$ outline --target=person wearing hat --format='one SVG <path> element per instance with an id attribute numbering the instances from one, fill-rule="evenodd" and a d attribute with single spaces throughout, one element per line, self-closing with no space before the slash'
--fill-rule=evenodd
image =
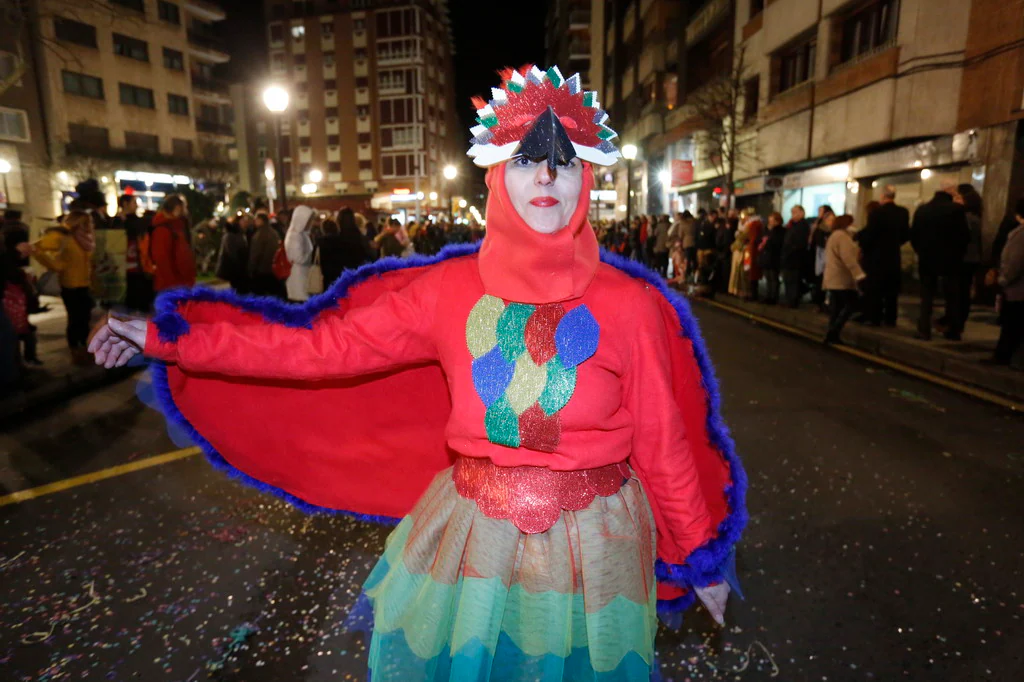
<path id="1" fill-rule="evenodd" d="M 601 252 L 588 218 L 595 165 L 611 165 L 620 158 L 595 93 L 582 91 L 579 77 L 533 67 L 505 73 L 489 102 L 479 101 L 470 157 L 487 170 L 487 229 L 481 244 L 447 249 L 436 258 L 390 259 L 365 266 L 302 306 L 199 289 L 162 295 L 153 320 L 109 320 L 92 341 L 97 362 L 112 368 L 143 352 L 153 360 L 154 381 L 165 412 L 200 443 L 213 462 L 301 505 L 349 511 L 371 520 L 400 519 L 358 602 L 374 611 L 368 666 L 375 682 L 436 680 L 513 680 L 611 679 L 648 682 L 652 673 L 657 615 L 673 620 L 698 598 L 721 624 L 732 577 L 733 550 L 745 523 L 745 474 L 720 418 L 713 372 L 689 307 L 653 271 Z M 226 420 L 214 406 L 258 400 L 264 410 Z"/>

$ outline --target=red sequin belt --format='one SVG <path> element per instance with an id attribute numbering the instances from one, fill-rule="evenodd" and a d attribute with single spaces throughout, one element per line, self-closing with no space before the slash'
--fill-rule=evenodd
<path id="1" fill-rule="evenodd" d="M 615 494 L 630 477 L 630 471 L 624 462 L 591 469 L 568 471 L 553 471 L 545 467 L 531 466 L 502 467 L 485 458 L 461 457 L 455 461 L 452 474 L 457 491 L 462 497 L 474 500 L 485 515 L 491 518 L 509 520 L 521 531 L 527 533 L 541 533 L 551 528 L 560 517 L 562 510 L 577 511 L 587 508 L 597 496 L 605 497 Z"/>

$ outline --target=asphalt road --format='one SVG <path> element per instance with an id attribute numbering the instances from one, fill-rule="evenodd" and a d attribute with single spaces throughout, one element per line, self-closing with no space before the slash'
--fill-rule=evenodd
<path id="1" fill-rule="evenodd" d="M 751 523 L 739 553 L 739 570 L 747 600 L 730 602 L 727 630 L 716 630 L 701 611 L 692 611 L 680 632 L 659 632 L 660 670 L 664 680 L 1024 680 L 1022 571 L 1024 426 L 1021 416 L 763 328 L 716 310 L 697 308 L 721 379 L 726 414 L 750 475 Z M 343 622 L 389 531 L 341 517 L 307 516 L 216 473 L 199 457 L 192 457 L 0 508 L 0 680 L 284 681 L 365 679 L 365 642 Z M 0 495 L 173 451 L 160 418 L 135 400 L 133 381 L 125 381 L 8 429 L 0 441 Z"/>

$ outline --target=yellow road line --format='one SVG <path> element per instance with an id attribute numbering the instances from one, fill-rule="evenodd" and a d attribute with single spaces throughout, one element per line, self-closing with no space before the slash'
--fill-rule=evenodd
<path id="1" fill-rule="evenodd" d="M 15 492 L 0 498 L 0 507 L 25 501 L 53 493 L 67 490 L 75 487 L 103 480 L 197 455 L 201 450 L 197 447 L 192 447 L 155 456 L 142 460 L 112 467 L 80 476 L 62 480 L 34 488 Z"/>
<path id="2" fill-rule="evenodd" d="M 1017 412 L 1024 412 L 1024 405 L 1013 400 L 992 392 L 970 386 L 860 349 L 843 344 L 829 346 L 833 349 L 923 380 Z M 699 299 L 700 303 L 709 305 L 725 311 L 743 316 L 760 323 L 815 342 L 821 342 L 821 336 L 759 315 L 740 308 L 707 299 Z"/>

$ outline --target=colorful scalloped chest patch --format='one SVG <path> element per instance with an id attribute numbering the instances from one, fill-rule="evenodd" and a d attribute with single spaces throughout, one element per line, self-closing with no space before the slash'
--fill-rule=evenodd
<path id="1" fill-rule="evenodd" d="M 575 390 L 578 366 L 595 354 L 599 339 L 599 326 L 587 306 L 581 305 L 566 311 L 561 304 L 531 305 L 505 301 L 486 294 L 472 308 L 466 324 L 467 345 L 473 358 L 472 374 L 475 390 L 486 407 L 485 423 L 488 439 L 495 444 L 554 453 L 559 442 L 561 430 L 559 412 L 570 400 Z"/>

